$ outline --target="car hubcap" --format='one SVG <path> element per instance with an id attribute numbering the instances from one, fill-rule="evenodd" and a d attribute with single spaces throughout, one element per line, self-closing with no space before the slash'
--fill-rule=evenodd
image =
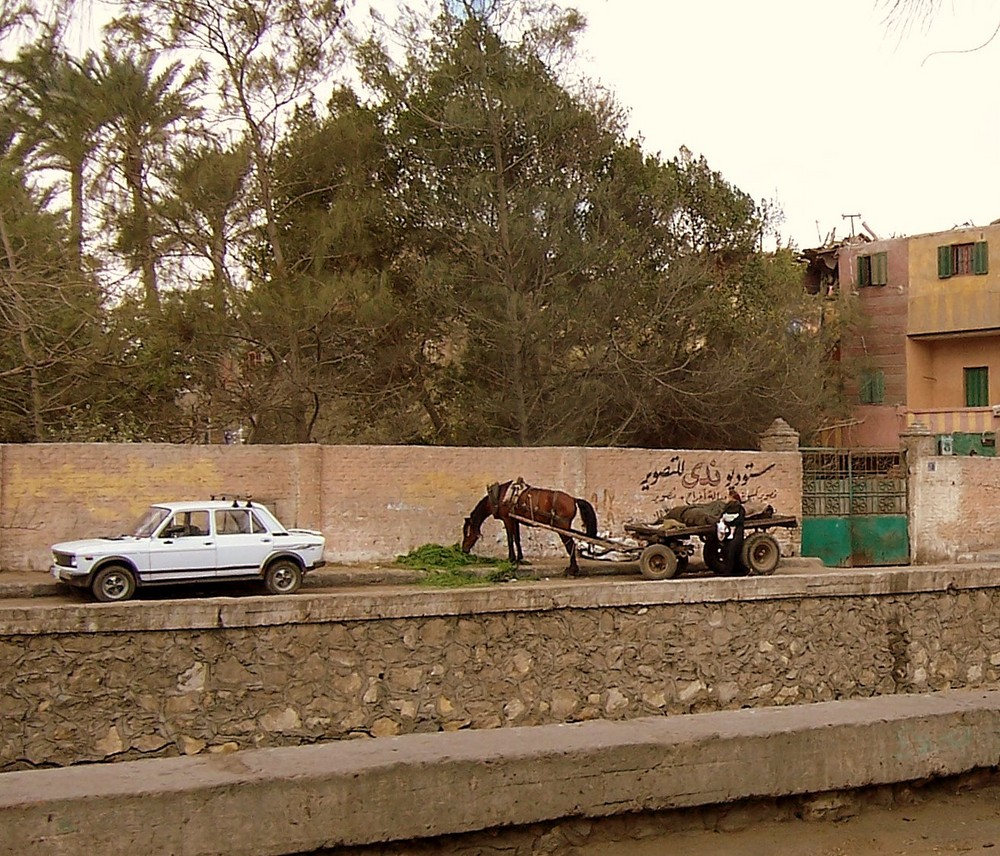
<path id="1" fill-rule="evenodd" d="M 125 592 L 127 587 L 122 576 L 116 574 L 106 578 L 104 585 L 104 591 L 107 596 L 114 598 L 122 596 Z"/>

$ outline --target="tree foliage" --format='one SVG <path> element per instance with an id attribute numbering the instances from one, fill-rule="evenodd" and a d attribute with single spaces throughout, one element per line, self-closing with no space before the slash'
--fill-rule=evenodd
<path id="1" fill-rule="evenodd" d="M 791 249 L 763 253 L 760 242 L 778 211 L 755 201 L 687 149 L 667 161 L 625 136 L 623 115 L 612 97 L 595 86 L 570 84 L 565 74 L 583 19 L 543 0 L 445 3 L 432 18 L 404 9 L 392 23 L 375 18 L 366 32 L 351 26 L 348 6 L 335 0 L 271 0 L 262 4 L 128 0 L 100 50 L 74 59 L 51 32 L 3 66 L 4 137 L 20 214 L 4 209 L 11 233 L 47 232 L 7 252 L 9 349 L 0 368 L 25 383 L 20 408 L 1 403 L 0 439 L 162 439 L 204 443 L 238 431 L 250 442 L 310 442 L 746 446 L 778 415 L 805 431 L 838 398 L 822 313 L 804 292 Z M 43 384 L 39 372 L 51 366 L 66 382 Z M 45 294 L 72 308 L 61 314 L 44 305 Z M 29 305 L 52 316 L 44 326 Z"/>
<path id="2" fill-rule="evenodd" d="M 78 400 L 81 389 L 92 389 L 101 353 L 99 292 L 94 283 L 81 277 L 72 262 L 72 243 L 62 220 L 46 212 L 21 175 L 8 161 L 0 161 L 0 376 L 0 432 L 9 442 L 42 441 L 49 439 L 53 428 L 63 422 Z M 94 403 L 100 405 L 101 399 L 94 395 Z"/>

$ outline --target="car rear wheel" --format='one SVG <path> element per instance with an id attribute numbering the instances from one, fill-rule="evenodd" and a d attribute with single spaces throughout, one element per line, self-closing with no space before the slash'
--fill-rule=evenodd
<path id="1" fill-rule="evenodd" d="M 299 565 L 292 560 L 280 559 L 269 565 L 265 573 L 265 584 L 268 591 L 273 594 L 290 594 L 298 590 L 302 581 L 302 571 Z"/>
<path id="2" fill-rule="evenodd" d="M 129 600 L 133 595 L 136 588 L 136 582 L 134 574 L 127 568 L 121 565 L 110 565 L 99 570 L 93 578 L 90 589 L 97 600 L 103 602 L 119 602 Z"/>

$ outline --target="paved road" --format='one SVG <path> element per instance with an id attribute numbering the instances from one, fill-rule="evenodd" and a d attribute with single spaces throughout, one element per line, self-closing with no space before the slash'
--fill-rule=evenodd
<path id="1" fill-rule="evenodd" d="M 338 566 L 326 567 L 306 575 L 303 588 L 311 593 L 342 592 L 347 588 L 415 584 L 421 579 L 422 573 L 403 568 L 371 564 L 362 566 Z M 87 593 L 57 582 L 45 571 L 0 571 L 0 596 L 5 606 L 28 605 L 40 598 L 46 605 L 61 604 L 85 604 L 93 602 Z M 213 586 L 209 585 L 160 587 L 140 590 L 139 599 L 161 600 L 165 598 L 209 596 L 245 596 L 262 594 L 262 586 L 246 583 L 227 583 Z M 581 560 L 581 583 L 598 583 L 612 579 L 642 579 L 637 562 L 617 562 Z M 523 565 L 518 576 L 522 580 L 535 580 L 541 584 L 548 581 L 565 579 L 565 558 L 537 560 Z M 824 573 L 833 571 L 822 566 L 818 559 L 784 558 L 777 569 L 776 574 Z M 692 562 L 690 569 L 680 579 L 715 578 L 700 562 Z"/>

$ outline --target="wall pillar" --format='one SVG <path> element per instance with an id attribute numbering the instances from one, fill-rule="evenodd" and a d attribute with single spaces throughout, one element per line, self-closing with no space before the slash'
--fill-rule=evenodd
<path id="1" fill-rule="evenodd" d="M 900 435 L 900 442 L 902 449 L 906 455 L 908 470 L 913 474 L 915 466 L 920 459 L 936 455 L 936 441 L 935 436 L 923 422 L 916 420 Z"/>
<path id="2" fill-rule="evenodd" d="M 764 452 L 799 452 L 799 433 L 781 418 L 776 418 L 768 429 L 760 435 L 760 450 Z"/>
<path id="3" fill-rule="evenodd" d="M 919 519 L 921 486 L 920 482 L 925 472 L 934 466 L 928 462 L 937 454 L 936 437 L 922 421 L 916 420 L 904 431 L 900 434 L 900 445 L 905 457 L 907 472 L 907 523 L 911 562 L 918 563 L 928 558 L 920 536 L 923 528 Z"/>

